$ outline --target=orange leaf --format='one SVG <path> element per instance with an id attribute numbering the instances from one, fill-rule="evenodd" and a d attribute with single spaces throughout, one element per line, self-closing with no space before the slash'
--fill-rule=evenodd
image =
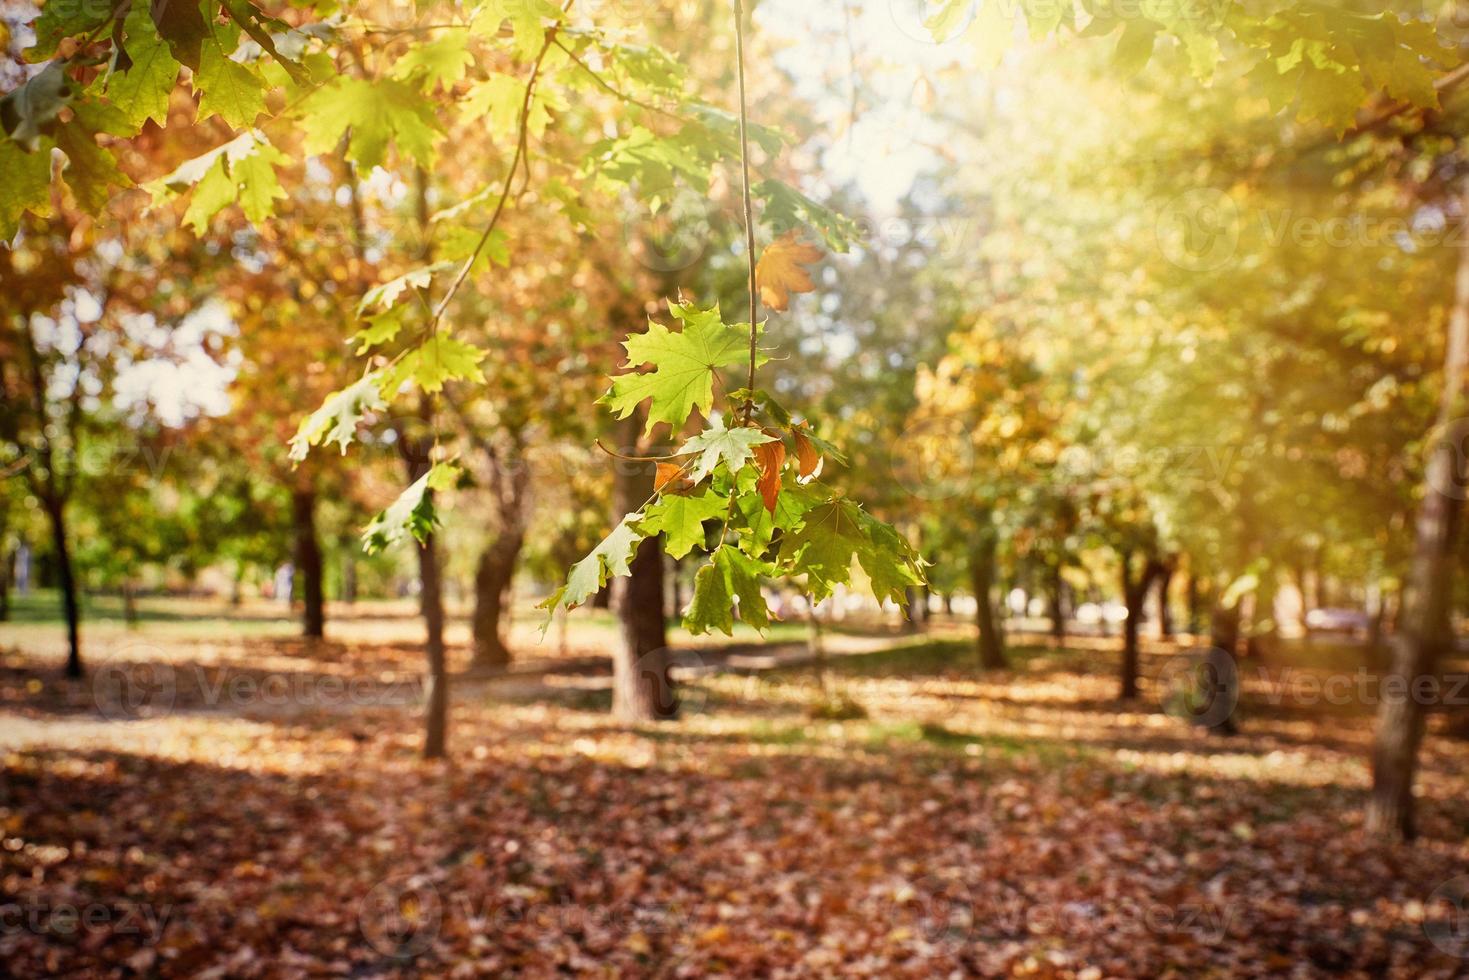
<path id="1" fill-rule="evenodd" d="M 803 422 L 791 429 L 794 441 L 798 463 L 798 474 L 804 480 L 811 478 L 819 473 L 822 465 L 822 457 L 812 442 L 805 434 L 803 430 L 805 423 Z"/>
<path id="2" fill-rule="evenodd" d="M 660 462 L 656 464 L 656 470 L 654 490 L 660 492 L 671 483 L 675 483 L 675 490 L 680 489 L 682 485 L 689 481 L 682 479 L 685 467 L 676 463 Z"/>
<path id="3" fill-rule="evenodd" d="M 762 496 L 766 509 L 773 514 L 775 510 L 781 486 L 781 471 L 786 455 L 785 444 L 777 438 L 772 442 L 760 444 L 753 447 L 760 474 L 757 486 Z"/>
<path id="4" fill-rule="evenodd" d="M 804 265 L 820 260 L 824 253 L 813 245 L 797 240 L 797 231 L 791 230 L 766 247 L 757 264 L 756 276 L 762 302 L 769 308 L 776 311 L 787 311 L 790 293 L 814 292 L 815 287 Z"/>

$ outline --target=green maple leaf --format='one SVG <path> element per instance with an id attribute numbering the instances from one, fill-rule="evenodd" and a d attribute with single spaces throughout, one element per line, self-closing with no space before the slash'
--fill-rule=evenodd
<path id="1" fill-rule="evenodd" d="M 806 514 L 801 527 L 783 536 L 779 562 L 794 575 L 805 574 L 807 578 L 807 591 L 817 602 L 830 595 L 834 586 L 848 582 L 853 558 L 866 541 L 856 505 L 846 500 L 834 500 L 816 507 Z"/>
<path id="2" fill-rule="evenodd" d="M 305 150 L 309 154 L 330 153 L 350 129 L 347 157 L 365 170 L 385 163 L 388 143 L 393 141 L 400 150 L 422 166 L 431 166 L 435 153 L 435 142 L 442 131 L 428 98 L 415 87 L 400 80 L 389 78 L 373 80 L 342 77 L 312 94 L 301 106 Z"/>
<path id="3" fill-rule="evenodd" d="M 135 3 L 124 21 L 126 56 L 131 63 L 124 72 L 114 74 L 106 80 L 105 91 L 108 98 L 139 129 L 149 118 L 162 125 L 166 123 L 170 98 L 181 66 L 174 58 L 167 44 L 160 36 L 146 4 Z"/>
<path id="4" fill-rule="evenodd" d="M 728 545 L 723 545 L 714 552 L 709 562 L 696 573 L 692 599 L 684 617 L 685 628 L 695 636 L 717 629 L 729 636 L 733 633 L 733 607 L 736 597 L 741 620 L 758 631 L 763 631 L 770 623 L 769 611 L 760 587 L 762 576 L 773 574 L 775 569 L 766 562 L 759 561 Z"/>
<path id="5" fill-rule="evenodd" d="M 618 418 L 627 418 L 643 401 L 651 399 L 646 427 L 649 433 L 658 422 L 667 422 L 675 431 L 682 427 L 696 407 L 706 414 L 713 404 L 713 382 L 717 369 L 747 361 L 749 342 L 747 330 L 723 324 L 717 305 L 705 311 L 690 305 L 670 303 L 670 310 L 683 326 L 678 334 L 651 320 L 647 332 L 629 338 L 624 344 L 628 357 L 627 366 L 653 365 L 653 371 L 619 375 L 603 399 Z"/>
<path id="6" fill-rule="evenodd" d="M 450 336 L 435 334 L 419 346 L 405 354 L 396 364 L 384 371 L 382 391 L 390 397 L 406 382 L 411 382 L 427 393 L 439 393 L 447 382 L 457 380 L 484 381 L 483 373 L 478 365 L 487 355 L 486 351 L 469 343 Z"/>
<path id="7" fill-rule="evenodd" d="M 433 498 L 433 492 L 453 489 L 458 483 L 463 471 L 458 466 L 450 463 L 436 463 L 425 474 L 403 491 L 395 501 L 375 516 L 363 532 L 364 550 L 372 554 L 410 536 L 422 543 L 440 524 Z"/>
<path id="8" fill-rule="evenodd" d="M 641 511 L 627 515 L 593 551 L 570 568 L 566 583 L 537 607 L 548 610 L 547 622 L 543 625 L 543 633 L 556 609 L 562 607 L 569 609 L 579 606 L 604 586 L 610 577 L 631 575 L 630 564 L 638 546 L 647 535 L 640 528 L 644 515 Z"/>
<path id="9" fill-rule="evenodd" d="M 467 70 L 476 60 L 467 47 L 468 37 L 466 32 L 449 32 L 437 39 L 414 46 L 393 66 L 393 77 L 407 82 L 417 78 L 423 91 L 430 92 L 441 86 L 447 90 L 465 77 Z"/>
<path id="10" fill-rule="evenodd" d="M 647 516 L 640 527 L 649 534 L 663 532 L 667 537 L 667 553 L 675 559 L 684 557 L 696 546 L 703 546 L 705 538 L 703 525 L 705 521 L 728 514 L 729 500 L 706 489 L 699 495 L 665 494 L 646 511 Z"/>
<path id="11" fill-rule="evenodd" d="M 753 446 L 774 441 L 773 437 L 759 429 L 742 426 L 727 430 L 722 417 L 714 420 L 709 427 L 686 441 L 677 451 L 677 455 L 698 454 L 699 458 L 690 476 L 693 483 L 698 483 L 713 472 L 720 463 L 724 463 L 729 473 L 736 474 L 753 458 Z"/>
<path id="12" fill-rule="evenodd" d="M 248 220 L 258 223 L 269 217 L 276 201 L 287 197 L 275 172 L 275 166 L 287 163 L 287 157 L 256 132 L 245 132 L 235 139 L 200 156 L 185 162 L 168 175 L 145 185 L 156 202 L 163 202 L 180 192 L 192 189 L 192 198 L 183 218 L 201 236 L 207 229 L 211 218 L 230 204 L 239 203 Z"/>
<path id="13" fill-rule="evenodd" d="M 921 559 L 896 530 L 868 514 L 858 504 L 846 499 L 836 499 L 816 507 L 805 515 L 802 526 L 783 537 L 779 562 L 791 575 L 806 574 L 808 593 L 818 601 L 829 596 L 835 585 L 849 583 L 852 561 L 856 557 L 871 581 L 875 598 L 904 603 L 906 587 L 924 582 Z"/>
<path id="14" fill-rule="evenodd" d="M 79 114 L 77 118 L 63 125 L 57 130 L 56 144 L 66 155 L 68 161 L 63 174 L 79 205 L 88 213 L 99 214 L 111 198 L 108 188 L 114 186 L 125 188 L 132 186 L 132 181 L 118 168 L 116 159 L 111 152 L 99 146 L 95 140 L 96 130 L 84 124 L 85 117 Z"/>
<path id="15" fill-rule="evenodd" d="M 788 531 L 798 526 L 804 514 L 825 499 L 820 490 L 812 484 L 801 484 L 795 480 L 793 474 L 784 475 L 774 514 L 766 508 L 762 497 L 756 489 L 757 475 L 753 470 L 742 470 L 739 479 L 740 491 L 736 499 L 736 505 L 743 522 L 740 547 L 753 556 L 762 556 L 771 543 L 776 530 Z"/>
<path id="16" fill-rule="evenodd" d="M 376 346 L 388 343 L 397 337 L 403 326 L 403 309 L 395 308 L 366 318 L 368 324 L 350 338 L 351 343 L 357 344 L 356 354 L 361 355 Z"/>
<path id="17" fill-rule="evenodd" d="M 358 423 L 367 412 L 387 407 L 381 395 L 381 372 L 369 372 L 356 382 L 326 397 L 322 405 L 301 422 L 295 435 L 290 441 L 290 458 L 298 462 L 305 459 L 311 447 L 336 442 L 344 453 L 355 436 Z"/>
<path id="18" fill-rule="evenodd" d="M 252 126 L 258 116 L 265 111 L 265 83 L 253 70 L 230 58 L 239 44 L 239 29 L 233 25 L 212 24 L 202 43 L 199 68 L 193 75 L 193 86 L 201 92 L 199 115 L 201 119 L 215 114 L 231 126 L 243 128 Z"/>
<path id="19" fill-rule="evenodd" d="M 477 13 L 471 27 L 473 32 L 486 37 L 496 36 L 502 23 L 507 20 L 511 23 L 515 55 L 521 60 L 532 60 L 539 52 L 545 38 L 544 19 L 560 20 L 560 10 L 547 0 L 489 0 Z"/>
<path id="20" fill-rule="evenodd" d="M 395 278 L 371 288 L 363 297 L 358 308 L 359 316 L 374 307 L 384 310 L 391 309 L 408 290 L 426 289 L 436 275 L 454 268 L 456 264 L 449 262 L 438 262 L 431 265 L 414 269 Z"/>
<path id="21" fill-rule="evenodd" d="M 36 151 L 28 153 L 14 140 L 0 138 L 0 172 L 6 176 L 0 183 L 0 241 L 8 241 L 16 236 L 22 214 L 28 211 L 44 217 L 51 212 L 50 189 L 52 169 L 51 140 L 43 140 Z"/>

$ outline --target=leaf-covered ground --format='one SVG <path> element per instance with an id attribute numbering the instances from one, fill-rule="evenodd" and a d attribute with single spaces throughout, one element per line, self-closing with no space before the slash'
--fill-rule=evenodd
<path id="1" fill-rule="evenodd" d="M 1468 970 L 1435 889 L 1469 870 L 1465 743 L 1430 737 L 1422 777 L 1424 839 L 1412 847 L 1382 848 L 1359 833 L 1370 717 L 1355 706 L 1322 707 L 1292 664 L 1249 665 L 1240 738 L 1198 734 L 1145 700 L 1125 709 L 1114 702 L 1112 642 L 1078 641 L 1079 650 L 1020 649 L 1013 672 L 978 676 L 966 639 L 888 639 L 889 651 L 832 656 L 824 693 L 808 667 L 708 674 L 690 688 L 683 720 L 638 730 L 609 721 L 605 681 L 594 671 L 528 672 L 497 680 L 459 680 L 449 763 L 418 760 L 417 654 L 410 645 L 309 644 L 210 625 L 211 640 L 151 625 L 138 634 L 102 634 L 93 679 L 79 686 L 60 680 L 54 655 L 0 632 L 0 906 L 0 962 L 15 976 L 550 976 L 563 974 L 677 976 L 1456 976 Z M 167 666 L 127 668 L 141 650 Z M 1162 649 L 1147 658 L 1150 676 L 1168 664 Z M 836 651 L 874 646 L 834 637 Z"/>

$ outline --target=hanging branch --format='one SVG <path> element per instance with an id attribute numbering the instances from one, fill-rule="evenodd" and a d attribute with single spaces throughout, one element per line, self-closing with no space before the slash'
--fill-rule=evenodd
<path id="1" fill-rule="evenodd" d="M 743 206 L 748 264 L 749 321 L 749 362 L 745 401 L 743 407 L 744 420 L 748 425 L 753 415 L 756 365 L 757 361 L 757 323 L 758 303 L 756 257 L 756 244 L 750 181 L 748 136 L 748 115 L 745 73 L 744 40 L 744 0 L 734 0 L 736 36 L 736 49 L 739 103 L 739 127 Z"/>

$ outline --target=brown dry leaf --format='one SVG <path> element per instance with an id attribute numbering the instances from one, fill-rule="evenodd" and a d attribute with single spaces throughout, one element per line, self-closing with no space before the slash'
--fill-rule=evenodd
<path id="1" fill-rule="evenodd" d="M 813 292 L 815 287 L 804 265 L 820 260 L 824 253 L 816 246 L 797 240 L 797 232 L 793 230 L 784 234 L 765 249 L 757 263 L 756 276 L 762 302 L 769 308 L 776 311 L 788 310 L 789 293 Z"/>
<path id="2" fill-rule="evenodd" d="M 757 486 L 762 496 L 766 509 L 773 514 L 775 510 L 781 486 L 781 472 L 786 456 L 785 444 L 777 437 L 774 441 L 757 445 L 753 447 L 760 474 Z"/>
<path id="3" fill-rule="evenodd" d="M 791 428 L 798 462 L 798 475 L 803 480 L 808 480 L 819 474 L 822 466 L 823 459 L 820 453 L 804 432 L 805 421 Z"/>
<path id="4" fill-rule="evenodd" d="M 658 462 L 656 468 L 654 490 L 660 492 L 672 483 L 674 491 L 680 489 L 689 483 L 684 477 L 685 467 L 677 463 Z"/>

